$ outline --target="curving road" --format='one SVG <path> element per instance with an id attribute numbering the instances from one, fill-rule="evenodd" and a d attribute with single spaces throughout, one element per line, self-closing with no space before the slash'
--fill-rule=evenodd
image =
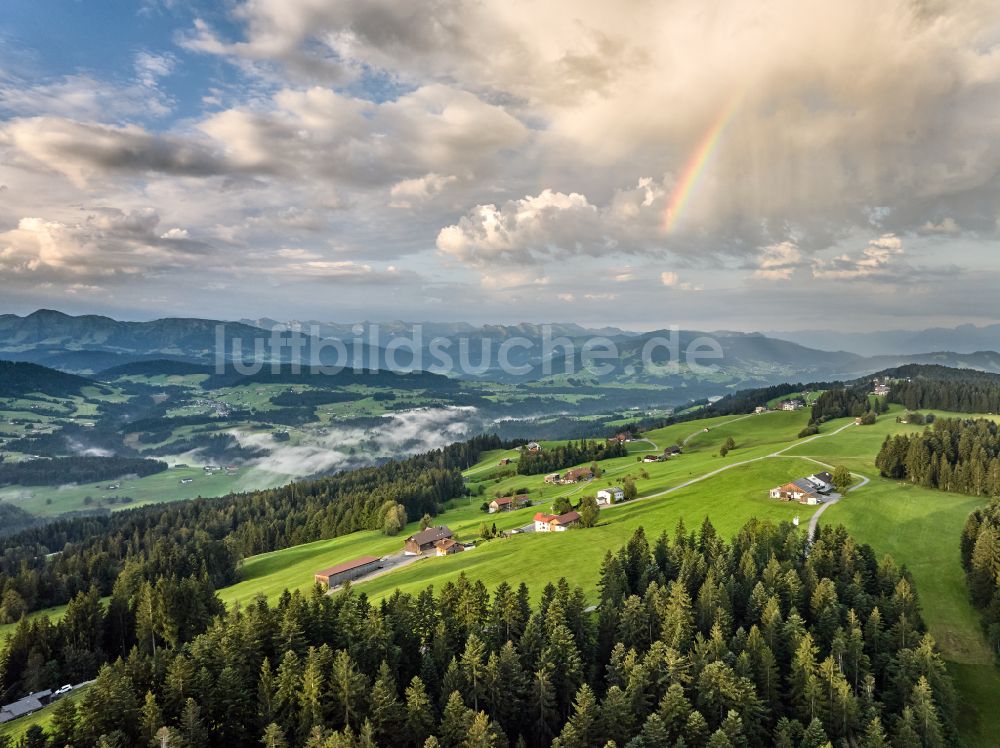
<path id="1" fill-rule="evenodd" d="M 769 454 L 731 463 L 724 466 L 661 491 L 608 507 L 603 507 L 601 511 L 612 510 L 620 506 L 629 506 L 639 502 L 662 497 L 710 478 L 731 469 L 763 460 L 780 457 L 790 450 L 820 438 L 828 438 L 836 435 L 849 428 L 856 426 L 853 421 L 831 432 L 818 434 L 795 442 Z M 811 543 L 816 531 L 820 515 L 830 506 L 838 502 L 842 497 L 838 495 L 821 504 L 810 519 L 808 530 L 808 542 Z M 588 488 L 589 482 L 575 485 L 564 492 L 552 497 L 569 496 Z M 848 493 L 863 487 L 870 482 L 870 478 L 855 472 L 851 473 L 862 481 L 847 490 Z M 630 470 L 633 465 L 625 465 L 620 467 L 606 471 L 605 476 Z M 796 455 L 798 457 L 815 463 L 831 470 L 832 466 L 811 457 Z M 754 416 L 755 413 L 718 424 L 716 428 L 720 426 Z M 685 438 L 683 444 L 704 431 L 700 430 Z M 649 439 L 636 439 L 649 443 L 658 451 L 659 447 Z M 534 528 L 532 524 L 522 529 Z"/>
<path id="2" fill-rule="evenodd" d="M 660 497 L 707 479 L 733 468 L 763 460 L 781 456 L 788 451 L 819 438 L 827 438 L 838 434 L 848 428 L 856 425 L 852 422 L 832 432 L 817 435 L 798 441 L 770 454 L 731 463 L 715 470 L 654 494 L 635 499 L 632 502 Z"/>
<path id="3" fill-rule="evenodd" d="M 826 500 L 812 516 L 809 521 L 807 539 L 810 546 L 814 539 L 820 517 L 825 512 L 827 508 L 839 502 L 844 497 L 840 494 L 832 494 L 827 501 Z M 852 472 L 851 475 L 861 479 L 859 483 L 848 488 L 844 493 L 849 493 L 865 486 L 870 482 L 870 478 L 858 473 Z M 832 470 L 832 466 L 810 457 L 803 457 L 806 459 Z"/>

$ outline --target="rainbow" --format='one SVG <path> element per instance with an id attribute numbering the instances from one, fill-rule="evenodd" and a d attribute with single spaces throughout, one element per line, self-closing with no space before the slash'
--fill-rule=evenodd
<path id="1" fill-rule="evenodd" d="M 663 217 L 663 231 L 669 234 L 674 228 L 678 219 L 686 206 L 725 130 L 729 124 L 737 108 L 738 101 L 734 99 L 718 116 L 700 142 L 698 146 L 685 165 L 680 177 L 669 197 Z"/>

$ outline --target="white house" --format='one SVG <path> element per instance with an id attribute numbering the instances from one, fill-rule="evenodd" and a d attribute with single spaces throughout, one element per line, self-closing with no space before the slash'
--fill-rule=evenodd
<path id="1" fill-rule="evenodd" d="M 621 502 L 624 498 L 624 490 L 620 487 L 615 486 L 599 490 L 596 495 L 598 505 L 609 505 Z"/>
<path id="2" fill-rule="evenodd" d="M 579 524 L 580 520 L 579 512 L 571 511 L 560 515 L 554 515 L 538 512 L 534 517 L 535 532 L 561 532 Z"/>
<path id="3" fill-rule="evenodd" d="M 535 532 L 549 532 L 550 528 L 549 523 L 557 516 L 540 512 L 534 516 Z"/>

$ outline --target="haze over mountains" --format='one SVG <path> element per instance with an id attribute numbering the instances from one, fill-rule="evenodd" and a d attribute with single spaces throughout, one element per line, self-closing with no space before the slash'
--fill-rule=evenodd
<path id="1" fill-rule="evenodd" d="M 933 363 L 1000 373 L 999 325 L 980 328 L 965 326 L 952 330 L 877 332 L 851 335 L 832 332 L 761 333 L 679 331 L 676 335 L 677 349 L 682 352 L 700 337 L 716 341 L 723 352 L 721 359 L 702 359 L 703 364 L 717 367 L 709 374 L 691 372 L 686 366 L 672 372 L 662 368 L 671 355 L 661 341 L 673 339 L 670 331 L 631 332 L 611 327 L 592 329 L 573 324 L 531 324 L 474 326 L 464 323 L 418 323 L 399 322 L 354 325 L 305 321 L 283 323 L 267 318 L 231 322 L 204 319 L 170 318 L 146 322 L 121 321 L 97 315 L 72 316 L 46 309 L 24 316 L 0 315 L 0 358 L 37 363 L 70 372 L 91 374 L 133 361 L 166 359 L 213 365 L 221 326 L 228 359 L 243 360 L 256 345 L 264 346 L 275 326 L 298 331 L 305 361 L 316 351 L 322 363 L 339 363 L 328 341 L 359 342 L 360 361 L 368 368 L 431 368 L 438 362 L 430 343 L 436 337 L 449 344 L 453 359 L 463 348 L 472 364 L 479 364 L 484 350 L 493 352 L 488 364 L 449 373 L 457 376 L 515 382 L 571 378 L 583 368 L 583 343 L 604 337 L 619 354 L 606 362 L 607 370 L 598 376 L 584 375 L 591 381 L 610 383 L 654 383 L 678 387 L 694 381 L 709 381 L 724 385 L 826 380 L 852 377 L 907 363 Z M 526 344 L 508 348 L 506 355 L 514 370 L 497 365 L 497 349 L 517 338 Z M 656 348 L 651 361 L 644 361 L 643 352 L 649 346 Z"/>
<path id="2" fill-rule="evenodd" d="M 843 350 L 864 356 L 872 356 L 886 354 L 914 354 L 938 351 L 952 351 L 958 353 L 973 353 L 981 351 L 995 351 L 1000 349 L 1000 323 L 981 327 L 967 324 L 951 328 L 933 328 L 916 331 L 905 330 L 874 331 L 865 333 L 843 332 L 832 330 L 781 332 L 766 332 L 769 336 L 809 346 L 832 350 Z"/>

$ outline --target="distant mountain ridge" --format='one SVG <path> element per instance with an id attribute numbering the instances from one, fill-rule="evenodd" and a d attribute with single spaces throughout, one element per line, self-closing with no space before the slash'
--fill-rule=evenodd
<path id="1" fill-rule="evenodd" d="M 767 332 L 766 335 L 815 348 L 846 350 L 862 356 L 928 354 L 937 351 L 948 351 L 965 354 L 1000 350 L 1000 324 L 981 326 L 968 324 L 950 328 L 931 328 L 917 331 L 905 330 L 876 331 L 859 333 L 828 330 L 813 331 Z"/>
<path id="2" fill-rule="evenodd" d="M 493 356 L 484 367 L 449 371 L 450 376 L 515 383 L 548 379 L 557 383 L 574 377 L 602 383 L 647 384 L 684 388 L 695 382 L 712 383 L 727 388 L 773 384 L 786 381 L 825 381 L 856 378 L 879 370 L 912 363 L 936 364 L 1000 373 L 1000 355 L 992 350 L 954 353 L 944 346 L 935 352 L 913 354 L 883 353 L 869 357 L 845 350 L 829 350 L 760 333 L 721 331 L 711 332 L 663 330 L 635 333 L 613 327 L 589 328 L 570 323 L 472 326 L 466 323 L 420 323 L 422 339 L 413 341 L 414 324 L 397 321 L 378 324 L 376 336 L 371 328 L 361 327 L 360 360 L 365 368 L 431 370 L 438 361 L 429 343 L 438 336 L 454 343 L 449 353 L 457 361 L 460 339 L 472 365 L 481 363 L 481 351 L 490 350 Z M 225 355 L 232 358 L 234 341 L 240 341 L 244 359 L 259 344 L 266 346 L 273 327 L 298 329 L 304 362 L 311 362 L 313 352 L 323 364 L 340 363 L 331 341 L 351 345 L 360 337 L 356 325 L 304 322 L 279 322 L 268 318 L 230 322 L 193 318 L 169 318 L 145 322 L 128 322 L 97 315 L 72 316 L 46 309 L 24 316 L 0 315 L 0 359 L 27 361 L 78 374 L 89 374 L 157 361 L 155 366 L 202 367 L 215 364 L 218 330 L 224 329 Z M 723 351 L 722 360 L 702 359 L 701 364 L 717 366 L 709 373 L 694 371 L 682 359 L 679 371 L 664 367 L 671 353 L 663 343 L 674 339 L 681 354 L 700 337 L 716 341 Z M 582 372 L 584 344 L 598 337 L 610 339 L 619 354 L 603 373 Z M 509 346 L 505 353 L 511 366 L 499 367 L 497 350 L 519 337 L 531 345 Z M 414 342 L 392 351 L 391 340 L 399 338 Z M 557 345 L 546 351 L 546 336 Z M 643 353 L 648 346 L 654 351 L 651 360 Z M 564 347 L 573 349 L 568 359 Z"/>
<path id="3" fill-rule="evenodd" d="M 400 320 L 386 321 L 365 321 L 354 323 L 337 323 L 312 320 L 295 320 L 281 321 L 269 318 L 259 318 L 255 320 L 241 319 L 240 323 L 269 330 L 279 326 L 308 333 L 315 331 L 321 337 L 348 341 L 357 335 L 356 329 L 359 325 L 366 330 L 375 325 L 379 332 L 379 345 L 383 346 L 393 337 L 412 335 L 415 328 L 419 328 L 424 339 L 462 335 L 473 337 L 485 336 L 507 339 L 517 336 L 541 337 L 546 327 L 553 337 L 579 337 L 600 335 L 613 338 L 629 338 L 640 334 L 613 327 L 588 328 L 575 323 L 522 323 L 509 325 L 491 324 L 477 326 L 467 323 L 409 322 Z"/>

